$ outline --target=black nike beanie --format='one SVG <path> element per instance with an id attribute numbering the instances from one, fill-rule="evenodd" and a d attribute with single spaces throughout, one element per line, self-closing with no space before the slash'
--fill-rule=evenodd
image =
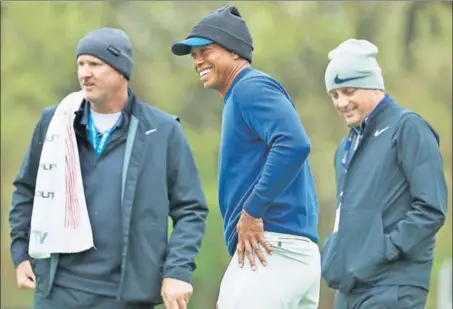
<path id="1" fill-rule="evenodd" d="M 252 62 L 253 43 L 251 35 L 246 23 L 242 18 L 236 6 L 232 5 L 228 5 L 217 9 L 200 20 L 191 30 L 186 39 L 197 37 L 208 39 L 230 51 L 235 53 L 245 59 L 250 63 Z M 176 55 L 188 55 L 191 51 L 191 47 L 186 45 L 177 45 L 172 46 L 172 52 Z"/>

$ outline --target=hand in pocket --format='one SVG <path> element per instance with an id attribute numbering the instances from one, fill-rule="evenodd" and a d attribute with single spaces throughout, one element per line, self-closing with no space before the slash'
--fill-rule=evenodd
<path id="1" fill-rule="evenodd" d="M 36 278 L 33 272 L 30 261 L 26 260 L 19 264 L 16 270 L 16 276 L 17 284 L 19 288 L 24 288 L 35 289 L 36 285 Z"/>

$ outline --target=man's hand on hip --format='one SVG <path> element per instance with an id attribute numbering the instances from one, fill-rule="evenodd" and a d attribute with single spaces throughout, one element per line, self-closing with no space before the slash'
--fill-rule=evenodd
<path id="1" fill-rule="evenodd" d="M 246 255 L 250 262 L 252 270 L 256 270 L 256 265 L 255 258 L 253 253 L 254 251 L 258 258 L 264 266 L 267 264 L 264 254 L 261 250 L 260 243 L 270 255 L 272 250 L 270 245 L 266 241 L 264 235 L 264 226 L 262 218 L 256 218 L 251 216 L 244 210 L 243 210 L 237 225 L 238 239 L 238 244 L 237 248 L 238 258 L 239 263 L 242 267 L 244 263 L 244 252 Z"/>
<path id="2" fill-rule="evenodd" d="M 19 288 L 26 288 L 35 289 L 36 285 L 36 279 L 32 269 L 30 261 L 26 260 L 26 261 L 21 262 L 16 269 L 16 278 L 17 284 Z"/>
<path id="3" fill-rule="evenodd" d="M 171 278 L 164 278 L 163 280 L 161 292 L 166 309 L 187 309 L 187 305 L 191 296 L 193 292 L 193 288 L 191 284 L 183 281 Z"/>

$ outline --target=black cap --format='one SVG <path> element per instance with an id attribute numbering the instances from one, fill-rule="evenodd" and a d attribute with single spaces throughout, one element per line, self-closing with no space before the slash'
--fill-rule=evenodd
<path id="1" fill-rule="evenodd" d="M 201 19 L 191 30 L 185 40 L 173 44 L 172 49 L 173 54 L 180 56 L 190 54 L 192 47 L 197 47 L 215 43 L 223 47 L 228 50 L 237 54 L 251 63 L 252 62 L 253 42 L 250 32 L 245 22 L 242 18 L 236 6 L 232 5 L 227 5 L 218 9 Z"/>

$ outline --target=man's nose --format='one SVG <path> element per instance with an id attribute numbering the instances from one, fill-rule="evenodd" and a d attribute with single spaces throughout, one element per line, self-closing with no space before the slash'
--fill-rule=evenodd
<path id="1" fill-rule="evenodd" d="M 197 68 L 203 64 L 203 60 L 201 56 L 197 55 L 193 57 L 193 62 L 195 69 L 199 69 Z"/>
<path id="2" fill-rule="evenodd" d="M 343 96 L 339 96 L 337 100 L 336 99 L 337 103 L 337 107 L 341 109 L 342 109 L 346 108 L 349 103 L 349 101 L 347 97 Z"/>
<path id="3" fill-rule="evenodd" d="M 92 72 L 90 68 L 87 66 L 79 66 L 78 70 L 79 74 L 79 78 L 84 79 L 88 78 L 92 76 Z"/>

